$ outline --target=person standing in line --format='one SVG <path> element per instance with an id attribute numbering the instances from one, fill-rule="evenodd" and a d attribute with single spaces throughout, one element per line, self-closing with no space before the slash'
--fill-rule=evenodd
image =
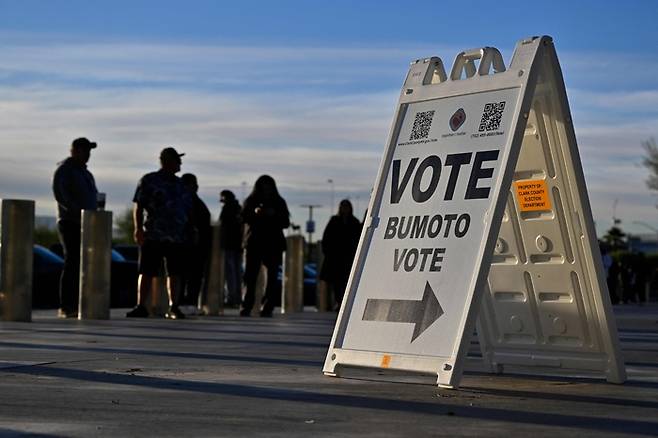
<path id="1" fill-rule="evenodd" d="M 324 231 L 322 241 L 322 248 L 324 255 L 324 260 L 321 272 L 320 278 L 329 284 L 334 293 L 336 304 L 336 309 L 339 309 L 348 283 L 350 271 L 353 263 L 360 237 L 362 225 L 354 215 L 352 205 L 349 200 L 345 199 L 340 202 L 338 214 L 331 217 Z"/>
<path id="2" fill-rule="evenodd" d="M 608 271 L 606 279 L 612 304 L 619 304 L 620 300 L 618 295 L 618 291 L 620 268 L 618 262 L 613 258 L 611 262 L 610 267 Z"/>
<path id="3" fill-rule="evenodd" d="M 621 263 L 621 269 L 622 297 L 622 303 L 627 304 L 633 301 L 634 290 L 635 286 L 635 273 L 633 269 L 632 264 L 631 254 L 627 254 L 622 258 Z"/>
<path id="4" fill-rule="evenodd" d="M 229 190 L 223 190 L 220 194 L 220 201 L 223 205 L 219 218 L 220 248 L 224 253 L 226 286 L 228 293 L 225 300 L 227 305 L 232 306 L 239 305 L 241 301 L 242 249 L 242 245 L 243 229 L 241 221 L 241 215 L 242 209 L 233 192 Z"/>
<path id="5" fill-rule="evenodd" d="M 646 300 L 646 296 L 647 268 L 647 261 L 644 253 L 642 252 L 634 253 L 632 258 L 631 267 L 634 273 L 633 291 L 632 294 L 633 298 L 637 297 L 637 305 L 643 306 Z"/>
<path id="6" fill-rule="evenodd" d="M 181 292 L 184 294 L 182 300 L 184 304 L 198 307 L 198 300 L 204 279 L 206 276 L 212 240 L 211 221 L 211 215 L 206 205 L 197 194 L 199 188 L 196 176 L 190 173 L 182 174 L 181 180 L 192 197 L 192 220 L 188 221 L 188 230 L 184 273 Z"/>
<path id="7" fill-rule="evenodd" d="M 606 276 L 606 281 L 612 305 L 618 304 L 619 300 L 616 294 L 617 285 L 618 267 L 607 246 L 605 243 L 601 243 L 600 246 L 601 254 L 602 258 L 602 262 Z"/>
<path id="8" fill-rule="evenodd" d="M 257 179 L 252 192 L 245 201 L 242 213 L 242 220 L 247 228 L 245 235 L 246 261 L 245 274 L 246 292 L 241 305 L 240 316 L 250 316 L 254 303 L 256 286 L 259 272 L 263 264 L 267 270 L 267 284 L 260 311 L 260 317 L 271 317 L 276 301 L 278 288 L 277 283 L 278 271 L 282 263 L 282 253 L 287 248 L 283 230 L 290 225 L 289 212 L 286 202 L 279 194 L 274 179 L 268 175 L 262 175 Z"/>
<path id="9" fill-rule="evenodd" d="M 146 174 L 139 181 L 133 200 L 134 204 L 133 217 L 135 230 L 134 239 L 140 247 L 138 289 L 138 305 L 125 316 L 130 317 L 148 317 L 146 305 L 151 288 L 153 278 L 159 275 L 163 259 L 166 261 L 167 287 L 170 307 L 165 316 L 170 319 L 181 319 L 185 316 L 179 309 L 181 294 L 181 277 L 184 267 L 184 248 L 187 227 L 192 214 L 192 196 L 176 173 L 180 171 L 182 162 L 181 158 L 185 154 L 179 154 L 173 147 L 167 147 L 160 152 L 160 170 Z"/>
<path id="10" fill-rule="evenodd" d="M 59 163 L 53 177 L 52 188 L 58 206 L 57 223 L 59 239 L 62 245 L 64 258 L 64 265 L 60 280 L 60 306 L 58 312 L 59 318 L 78 318 L 80 251 L 81 217 L 81 210 L 96 210 L 98 193 L 93 175 L 87 168 L 91 150 L 97 147 L 97 143 L 89 141 L 86 137 L 74 139 L 71 145 L 70 152 L 70 157 Z"/>

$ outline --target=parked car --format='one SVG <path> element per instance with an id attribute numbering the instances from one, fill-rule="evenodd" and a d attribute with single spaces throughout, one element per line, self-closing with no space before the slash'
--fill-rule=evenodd
<path id="1" fill-rule="evenodd" d="M 113 249 L 121 254 L 126 260 L 133 261 L 137 262 L 139 255 L 139 249 L 138 245 L 132 244 L 113 244 Z"/>
<path id="2" fill-rule="evenodd" d="M 309 263 L 304 265 L 303 281 L 304 285 L 304 305 L 311 306 L 316 306 L 317 279 L 318 275 L 315 263 Z"/>
<path id="3" fill-rule="evenodd" d="M 111 257 L 111 307 L 132 307 L 136 305 L 137 297 L 137 283 L 138 269 L 136 260 L 129 260 L 116 250 L 112 248 Z M 62 256 L 63 252 L 61 244 L 56 244 L 51 246 L 51 253 L 53 253 L 63 262 Z M 54 305 L 56 308 L 58 304 L 58 298 Z M 58 297 L 58 292 L 53 296 Z M 58 279 L 56 290 L 58 291 Z"/>
<path id="4" fill-rule="evenodd" d="M 316 264 L 314 263 L 306 263 L 303 268 L 303 304 L 306 306 L 316 306 L 317 275 L 317 272 L 315 268 Z M 278 290 L 277 297 L 281 297 L 282 281 L 282 273 L 280 268 L 277 275 L 278 283 Z M 276 306 L 282 305 L 277 301 Z"/>
<path id="5" fill-rule="evenodd" d="M 113 248 L 111 255 L 111 307 L 134 307 L 137 302 L 137 289 L 138 265 L 136 260 L 130 260 L 126 258 L 119 252 Z"/>
<path id="6" fill-rule="evenodd" d="M 55 308 L 59 306 L 59 283 L 64 262 L 62 257 L 42 246 L 38 245 L 34 245 L 33 256 L 33 291 L 32 302 L 34 308 Z"/>

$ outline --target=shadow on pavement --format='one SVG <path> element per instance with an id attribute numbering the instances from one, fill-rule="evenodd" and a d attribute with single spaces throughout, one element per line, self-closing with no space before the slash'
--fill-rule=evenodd
<path id="1" fill-rule="evenodd" d="M 657 422 L 632 420 L 532 412 L 517 410 L 448 404 L 438 402 L 434 403 L 314 392 L 299 390 L 262 387 L 238 384 L 187 381 L 183 380 L 68 369 L 46 366 L 35 366 L 14 369 L 0 372 L 71 379 L 99 383 L 137 386 L 162 390 L 183 391 L 190 391 L 207 394 L 316 404 L 355 408 L 405 412 L 432 415 L 446 415 L 467 418 L 514 423 L 534 424 L 555 427 L 568 427 L 606 432 L 633 434 L 655 433 Z"/>
<path id="2" fill-rule="evenodd" d="M 203 338 L 195 337 L 178 337 L 154 335 L 132 334 L 125 334 L 105 332 L 76 331 L 72 334 L 84 336 L 101 337 L 132 339 L 141 339 L 173 341 L 184 341 L 197 343 L 201 342 L 220 343 L 234 343 L 269 346 L 276 345 L 280 346 L 304 348 L 321 348 L 327 350 L 329 343 L 329 339 L 324 343 L 319 343 L 292 341 L 264 340 L 234 339 Z"/>
<path id="3" fill-rule="evenodd" d="M 615 398 L 606 397 L 591 395 L 583 395 L 559 393 L 555 393 L 539 392 L 535 390 L 529 391 L 501 389 L 502 388 L 490 389 L 474 388 L 465 386 L 461 386 L 462 389 L 469 389 L 481 393 L 497 396 L 504 396 L 525 399 L 535 399 L 564 401 L 584 403 L 592 403 L 617 406 L 630 406 L 653 409 L 658 408 L 658 401 L 633 400 L 629 399 Z"/>
<path id="4" fill-rule="evenodd" d="M 46 345 L 12 342 L 0 342 L 0 346 L 4 347 L 22 349 L 66 351 L 88 353 L 103 353 L 171 357 L 189 359 L 198 359 L 224 361 L 232 361 L 298 366 L 321 367 L 324 361 L 297 360 L 255 356 L 224 355 L 220 354 L 202 353 L 180 352 L 155 351 L 151 350 L 95 347 L 81 347 L 61 345 L 54 345 L 50 344 Z"/>

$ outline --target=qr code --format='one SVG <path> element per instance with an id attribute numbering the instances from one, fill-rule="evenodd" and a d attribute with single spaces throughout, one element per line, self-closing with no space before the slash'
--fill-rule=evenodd
<path id="1" fill-rule="evenodd" d="M 504 111 L 506 102 L 502 101 L 498 103 L 489 103 L 485 104 L 483 113 L 479 127 L 479 132 L 488 131 L 494 131 L 499 129 L 503 112 Z"/>
<path id="2" fill-rule="evenodd" d="M 432 122 L 435 111 L 431 109 L 431 111 L 420 112 L 416 113 L 415 118 L 410 137 L 410 140 L 418 140 L 428 138 Z"/>

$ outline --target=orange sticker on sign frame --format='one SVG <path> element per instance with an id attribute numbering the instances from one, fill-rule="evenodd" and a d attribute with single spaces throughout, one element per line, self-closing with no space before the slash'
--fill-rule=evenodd
<path id="1" fill-rule="evenodd" d="M 514 184 L 520 211 L 544 211 L 551 210 L 551 203 L 547 187 L 545 180 L 531 180 L 515 181 Z"/>

